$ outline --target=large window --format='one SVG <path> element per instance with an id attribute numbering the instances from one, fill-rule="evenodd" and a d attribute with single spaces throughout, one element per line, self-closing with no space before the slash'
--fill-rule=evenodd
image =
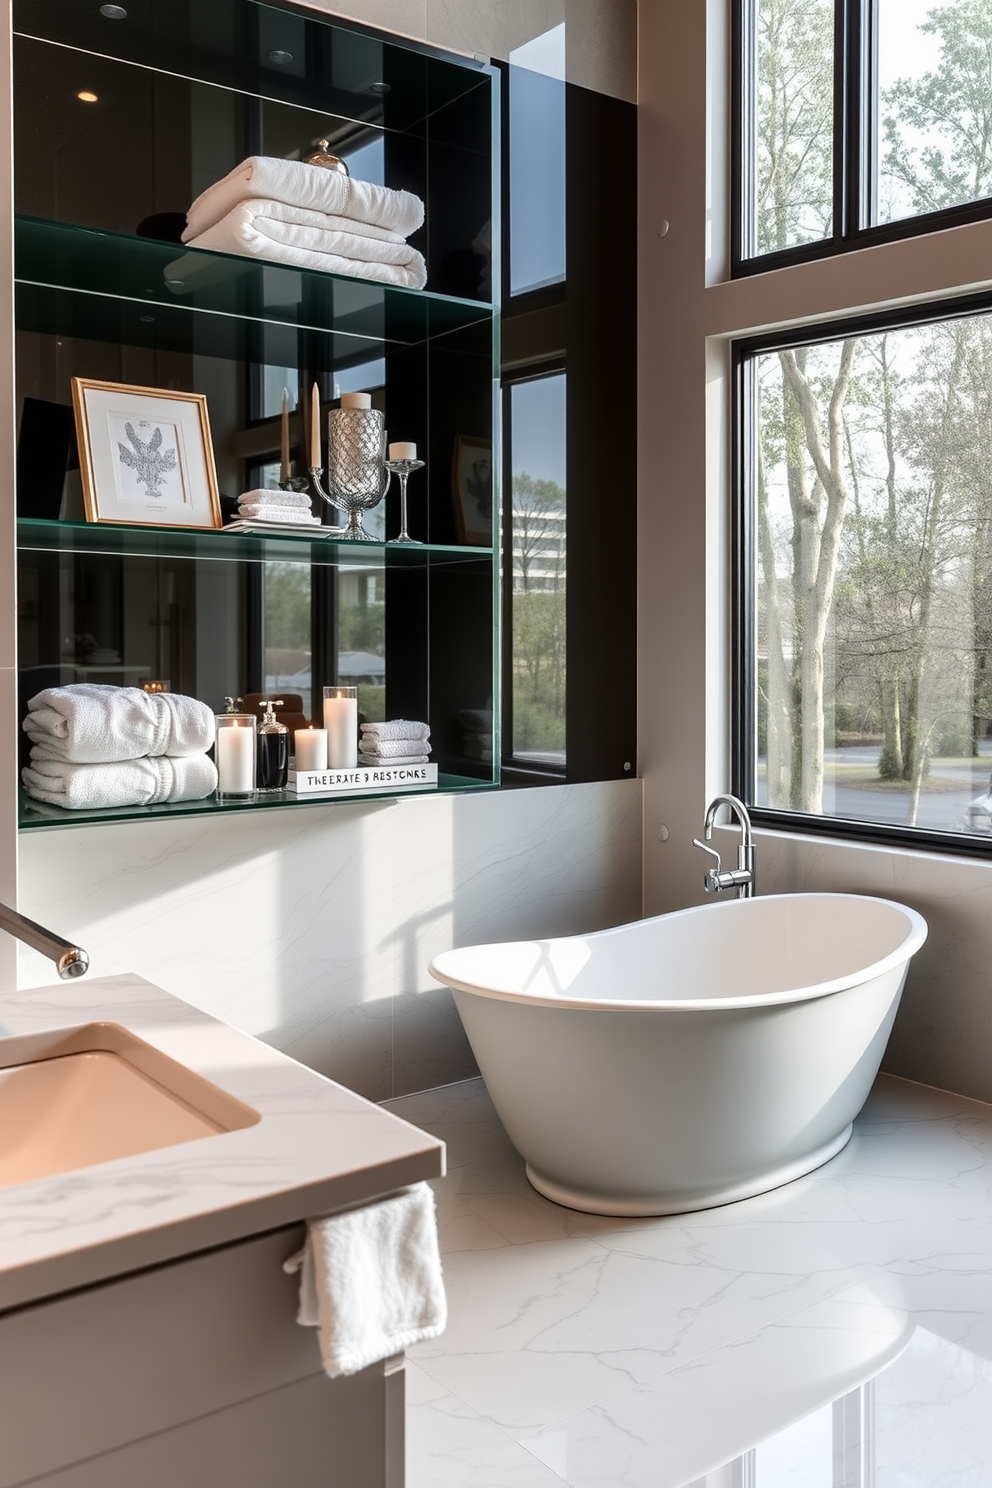
<path id="1" fill-rule="evenodd" d="M 992 835 L 992 302 L 932 310 L 928 319 L 819 328 L 805 337 L 771 338 L 739 348 L 745 560 L 741 696 L 748 700 L 740 745 L 739 787 L 758 809 L 861 823 L 878 835 L 909 829 L 936 837 Z"/>
<path id="2" fill-rule="evenodd" d="M 987 0 L 737 0 L 737 75 L 740 81 L 736 126 L 735 268 L 743 273 L 992 213 L 992 4 Z"/>

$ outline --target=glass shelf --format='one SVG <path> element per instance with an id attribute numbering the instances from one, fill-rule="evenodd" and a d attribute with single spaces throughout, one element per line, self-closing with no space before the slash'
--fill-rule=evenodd
<path id="1" fill-rule="evenodd" d="M 130 821 L 143 821 L 153 818 L 185 818 L 263 810 L 334 806 L 344 804 L 380 803 L 398 800 L 410 796 L 422 796 L 497 789 L 495 781 L 448 774 L 439 774 L 438 784 L 424 789 L 362 794 L 345 792 L 338 796 L 300 797 L 286 791 L 267 793 L 243 802 L 220 801 L 214 796 L 198 801 L 88 810 L 69 810 L 32 799 L 23 789 L 19 789 L 19 828 L 24 829 L 59 828 Z"/>
<path id="2" fill-rule="evenodd" d="M 477 326 L 490 326 L 494 312 L 491 304 L 379 284 L 367 280 L 290 268 L 247 257 L 224 254 L 29 217 L 15 218 L 15 274 L 17 323 L 21 328 L 77 337 L 240 358 L 260 326 L 274 330 L 311 330 L 332 335 L 331 357 L 339 364 Z M 199 328 L 201 344 L 192 342 Z"/>
<path id="3" fill-rule="evenodd" d="M 125 20 L 103 18 L 96 0 L 14 0 L 14 33 L 50 42 L 299 107 L 346 116 L 383 129 L 410 131 L 432 114 L 488 81 L 493 69 L 473 57 L 434 53 L 428 45 L 370 32 L 359 23 L 321 17 L 284 4 L 249 0 L 239 5 L 177 4 L 175 0 L 148 0 L 128 8 Z"/>
<path id="4" fill-rule="evenodd" d="M 407 570 L 492 563 L 493 548 L 361 542 L 312 537 L 304 533 L 273 536 L 207 530 L 19 518 L 17 522 L 17 546 L 21 551 L 76 553 L 167 559 L 190 559 L 216 561 L 305 562 L 342 569 L 394 568 Z"/>

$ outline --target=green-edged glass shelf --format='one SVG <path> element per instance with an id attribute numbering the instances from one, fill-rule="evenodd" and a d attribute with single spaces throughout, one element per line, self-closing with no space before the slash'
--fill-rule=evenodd
<path id="1" fill-rule="evenodd" d="M 445 545 L 366 542 L 314 537 L 307 534 L 263 535 L 244 533 L 226 533 L 222 530 L 179 528 L 18 518 L 16 543 L 21 551 L 106 555 L 142 558 L 272 562 L 310 562 L 323 567 L 359 569 L 378 568 L 419 569 L 492 562 L 493 548 Z"/>
<path id="2" fill-rule="evenodd" d="M 494 781 L 440 773 L 437 785 L 418 790 L 387 791 L 371 793 L 343 792 L 339 795 L 299 797 L 288 791 L 267 792 L 244 801 L 219 800 L 214 794 L 204 800 L 141 806 L 72 810 L 34 800 L 22 787 L 19 791 L 19 828 L 24 829 L 60 828 L 128 821 L 144 821 L 154 818 L 180 818 L 228 815 L 240 812 L 292 808 L 311 808 L 332 805 L 386 802 L 412 797 L 497 789 Z"/>
<path id="3" fill-rule="evenodd" d="M 380 284 L 374 281 L 288 267 L 259 259 L 187 248 L 179 245 L 22 216 L 15 219 L 15 304 L 18 327 L 49 334 L 247 360 L 264 326 L 269 360 L 277 354 L 279 333 L 287 336 L 288 365 L 296 365 L 296 333 L 303 328 L 331 336 L 329 357 L 340 365 L 476 327 L 489 332 L 495 308 L 489 303 Z"/>

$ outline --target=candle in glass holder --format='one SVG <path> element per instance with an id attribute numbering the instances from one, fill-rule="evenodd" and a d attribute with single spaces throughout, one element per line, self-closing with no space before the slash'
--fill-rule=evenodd
<path id="1" fill-rule="evenodd" d="M 152 679 L 141 683 L 142 690 L 147 694 L 169 693 L 170 689 L 170 681 L 167 679 Z"/>
<path id="2" fill-rule="evenodd" d="M 390 461 L 415 461 L 417 457 L 417 444 L 412 442 L 395 442 L 388 445 L 388 456 Z"/>
<path id="3" fill-rule="evenodd" d="M 218 797 L 245 798 L 254 795 L 256 754 L 256 720 L 251 714 L 225 713 L 217 716 L 216 761 L 218 776 Z"/>
<path id="4" fill-rule="evenodd" d="M 328 768 L 328 734 L 325 728 L 318 729 L 312 725 L 308 728 L 295 731 L 295 767 L 298 772 L 322 772 Z"/>
<path id="5" fill-rule="evenodd" d="M 358 746 L 357 687 L 332 686 L 323 688 L 323 719 L 327 737 L 328 769 L 352 769 L 357 766 Z"/>

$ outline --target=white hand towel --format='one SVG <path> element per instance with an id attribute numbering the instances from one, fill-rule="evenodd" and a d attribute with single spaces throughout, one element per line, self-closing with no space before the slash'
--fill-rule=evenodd
<path id="1" fill-rule="evenodd" d="M 252 156 L 241 163 L 225 177 L 205 190 L 190 206 L 183 240 L 189 242 L 225 217 L 238 203 L 251 198 L 265 198 L 320 212 L 337 214 L 406 237 L 424 223 L 424 203 L 415 195 L 355 179 L 340 172 L 279 158 Z"/>
<path id="2" fill-rule="evenodd" d="M 360 752 L 358 758 L 360 763 L 368 767 L 396 767 L 410 765 L 421 765 L 429 763 L 427 754 L 412 754 L 385 759 L 377 755 Z"/>
<path id="3" fill-rule="evenodd" d="M 23 727 L 35 745 L 40 745 L 48 757 L 72 763 L 111 763 L 150 755 L 189 756 L 205 753 L 215 741 L 214 712 L 198 699 L 171 693 L 146 694 L 142 689 L 95 684 L 74 684 L 61 688 L 46 689 L 30 699 Z"/>
<path id="4" fill-rule="evenodd" d="M 286 507 L 267 504 L 246 504 L 239 507 L 239 516 L 257 520 L 276 522 L 283 525 L 320 526 L 320 519 L 312 515 L 310 511 L 295 507 Z"/>
<path id="5" fill-rule="evenodd" d="M 401 719 L 362 724 L 362 735 L 378 740 L 427 740 L 430 735 L 430 728 L 426 723 Z"/>
<path id="6" fill-rule="evenodd" d="M 424 1182 L 384 1201 L 323 1219 L 309 1221 L 306 1246 L 283 1264 L 286 1272 L 301 1271 L 298 1324 L 319 1327 L 322 1362 L 330 1378 L 355 1373 L 420 1341 L 440 1336 L 446 1321 L 446 1304 L 440 1263 L 433 1191 Z"/>
<path id="7" fill-rule="evenodd" d="M 31 797 L 71 810 L 121 807 L 203 799 L 217 788 L 217 773 L 213 761 L 204 754 L 172 758 L 167 756 L 138 758 L 107 764 L 74 764 L 38 757 L 32 749 L 32 763 L 21 771 L 23 783 Z"/>
<path id="8" fill-rule="evenodd" d="M 325 215 L 265 199 L 241 202 L 217 223 L 187 241 L 189 247 L 249 256 L 320 272 L 333 273 L 416 289 L 423 289 L 428 275 L 422 254 L 402 241 L 393 242 L 327 228 Z"/>
<path id="9" fill-rule="evenodd" d="M 238 499 L 239 507 L 247 505 L 263 507 L 272 506 L 284 508 L 291 507 L 310 513 L 312 500 L 306 491 L 257 489 L 241 494 Z"/>
<path id="10" fill-rule="evenodd" d="M 380 740 L 363 733 L 360 743 L 363 752 L 385 762 L 404 757 L 413 753 L 422 754 L 430 754 L 432 747 L 424 736 L 412 741 L 408 738 Z"/>

